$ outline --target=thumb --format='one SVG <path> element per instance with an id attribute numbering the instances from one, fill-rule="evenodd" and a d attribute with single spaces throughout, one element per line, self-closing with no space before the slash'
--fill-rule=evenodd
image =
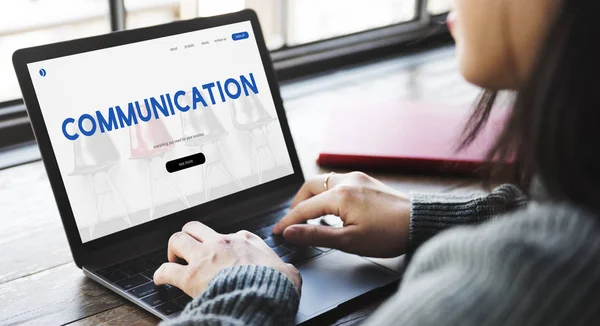
<path id="1" fill-rule="evenodd" d="M 355 226 L 350 226 L 339 228 L 318 225 L 296 224 L 288 227 L 284 230 L 283 235 L 284 239 L 289 242 L 300 245 L 325 247 L 344 250 L 348 242 L 348 231 Z"/>

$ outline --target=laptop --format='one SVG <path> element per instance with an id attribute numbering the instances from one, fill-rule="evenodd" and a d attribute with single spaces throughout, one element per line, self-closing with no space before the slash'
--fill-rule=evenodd
<path id="1" fill-rule="evenodd" d="M 283 239 L 271 235 L 271 228 L 289 209 L 290 201 L 304 180 L 287 121 L 275 75 L 256 14 L 249 9 L 240 12 L 207 18 L 202 18 L 24 49 L 14 52 L 13 61 L 28 112 L 57 204 L 75 263 L 90 278 L 161 319 L 176 317 L 192 298 L 177 288 L 169 285 L 157 286 L 152 281 L 154 270 L 167 260 L 166 247 L 169 237 L 188 221 L 199 220 L 219 232 L 228 233 L 246 229 L 260 236 L 285 261 L 296 265 L 303 278 L 302 296 L 296 322 L 302 324 L 356 297 L 399 280 L 400 273 L 365 258 L 325 248 L 301 247 L 286 243 Z"/>

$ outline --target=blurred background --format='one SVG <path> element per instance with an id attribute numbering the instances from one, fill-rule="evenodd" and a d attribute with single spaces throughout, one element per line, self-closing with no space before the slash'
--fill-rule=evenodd
<path id="1" fill-rule="evenodd" d="M 34 141 L 11 60 L 12 53 L 20 48 L 107 33 L 114 31 L 144 27 L 185 19 L 216 15 L 252 7 L 257 13 L 280 80 L 284 81 L 374 59 L 418 46 L 430 46 L 450 40 L 447 30 L 443 24 L 446 14 L 451 8 L 452 0 L 214 0 L 1 0 L 0 5 L 0 168 L 39 158 L 39 154 L 35 153 L 2 157 L 2 149 L 19 147 L 23 144 L 30 144 Z"/>

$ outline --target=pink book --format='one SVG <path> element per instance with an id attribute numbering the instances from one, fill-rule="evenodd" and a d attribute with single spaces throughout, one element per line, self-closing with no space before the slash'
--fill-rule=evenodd
<path id="1" fill-rule="evenodd" d="M 485 161 L 486 155 L 503 126 L 507 110 L 495 110 L 484 129 L 474 143 L 465 150 L 457 151 L 461 133 L 471 112 L 469 107 L 451 106 L 435 103 L 400 101 L 376 105 L 356 105 L 340 106 L 332 111 L 325 133 L 317 163 L 321 166 L 351 168 L 383 168 L 422 172 L 472 174 L 476 172 Z"/>

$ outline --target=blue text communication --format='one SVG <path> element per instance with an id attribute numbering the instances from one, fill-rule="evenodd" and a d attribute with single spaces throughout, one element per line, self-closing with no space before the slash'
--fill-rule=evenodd
<path id="1" fill-rule="evenodd" d="M 82 135 L 88 137 L 98 132 L 103 133 L 156 119 L 173 115 L 178 111 L 184 113 L 198 108 L 200 104 L 204 107 L 209 106 L 209 101 L 214 105 L 219 101 L 223 103 L 230 99 L 236 100 L 241 96 L 249 96 L 251 91 L 254 95 L 259 93 L 253 74 L 249 72 L 248 76 L 242 75 L 237 78 L 228 78 L 224 82 L 218 81 L 204 84 L 199 87 L 207 92 L 208 96 L 202 94 L 198 87 L 192 87 L 191 92 L 191 103 L 182 105 L 182 97 L 186 96 L 186 91 L 180 90 L 173 93 L 167 93 L 157 96 L 130 102 L 125 106 L 116 105 L 103 112 L 99 110 L 92 114 L 83 114 L 77 118 L 69 117 L 62 122 L 62 133 L 69 140 L 76 140 Z M 70 128 L 72 124 L 75 128 Z"/>

